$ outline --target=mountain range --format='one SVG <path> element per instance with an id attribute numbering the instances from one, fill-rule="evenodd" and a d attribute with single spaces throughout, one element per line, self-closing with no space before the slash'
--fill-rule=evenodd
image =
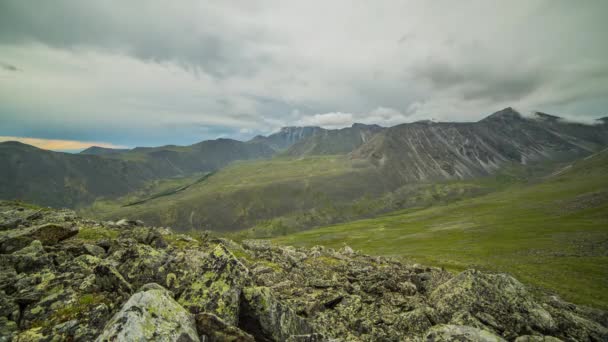
<path id="1" fill-rule="evenodd" d="M 538 112 L 531 117 L 523 116 L 511 108 L 505 108 L 477 122 L 439 122 L 425 121 L 403 124 L 387 128 L 374 125 L 357 124 L 343 129 L 325 129 L 318 127 L 286 127 L 268 136 L 258 136 L 246 142 L 227 139 L 210 140 L 186 146 L 137 147 L 129 150 L 92 147 L 76 154 L 47 151 L 16 142 L 0 142 L 0 198 L 25 200 L 43 205 L 76 208 L 86 206 L 100 199 L 111 200 L 137 192 L 151 183 L 166 179 L 180 179 L 217 171 L 236 161 L 264 159 L 270 162 L 252 171 L 247 176 L 269 174 L 290 168 L 294 160 L 301 159 L 317 163 L 315 171 L 298 175 L 297 186 L 280 178 L 256 185 L 293 188 L 295 192 L 307 192 L 310 198 L 284 210 L 277 204 L 265 206 L 265 214 L 255 215 L 257 219 L 268 218 L 296 209 L 311 209 L 321 197 L 325 201 L 352 201 L 365 196 L 376 196 L 404 185 L 437 181 L 472 179 L 496 173 L 507 165 L 525 165 L 548 161 L 566 161 L 583 157 L 608 146 L 608 124 L 605 118 L 592 125 L 568 122 L 556 116 Z M 231 169 L 235 179 L 224 179 L 225 184 L 236 183 L 247 177 L 237 171 L 249 168 L 238 163 Z M 331 162 L 317 156 L 339 156 Z M 340 173 L 324 172 L 324 168 L 340 169 Z M 332 183 L 341 184 L 339 188 L 331 187 Z"/>

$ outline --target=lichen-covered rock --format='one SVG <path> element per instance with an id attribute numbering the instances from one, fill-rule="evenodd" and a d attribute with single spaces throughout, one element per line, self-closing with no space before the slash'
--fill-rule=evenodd
<path id="1" fill-rule="evenodd" d="M 503 274 L 487 274 L 473 270 L 468 270 L 447 281 L 432 292 L 429 298 L 444 322 L 450 322 L 456 314 L 466 311 L 485 325 L 490 327 L 496 331 L 501 331 L 504 337 L 512 338 L 534 332 L 545 334 L 550 334 L 555 332 L 557 328 L 556 322 L 550 313 L 538 303 L 522 284 L 509 275 Z"/>
<path id="2" fill-rule="evenodd" d="M 78 233 L 78 228 L 63 224 L 48 223 L 39 226 L 13 229 L 0 232 L 0 253 L 12 253 L 27 246 L 34 240 L 38 240 L 45 245 L 52 245 L 75 235 Z"/>
<path id="3" fill-rule="evenodd" d="M 282 341 L 286 340 L 293 335 L 300 335 L 312 333 L 312 328 L 306 320 L 299 316 L 290 308 L 276 299 L 272 294 L 270 289 L 266 287 L 251 287 L 243 289 L 243 299 L 241 307 L 241 321 L 238 323 L 254 335 L 257 341 Z"/>
<path id="4" fill-rule="evenodd" d="M 196 326 L 202 341 L 209 342 L 254 342 L 255 340 L 252 336 L 237 327 L 228 324 L 215 315 L 208 313 L 201 313 L 196 315 L 195 319 L 196 321 Z"/>
<path id="5" fill-rule="evenodd" d="M 96 340 L 100 342 L 104 341 L 180 341 L 184 342 L 193 341 L 199 341 L 198 335 L 193 317 L 171 297 L 170 293 L 158 285 L 153 285 L 141 289 L 129 299 L 107 324 L 104 330 Z"/>
<path id="6" fill-rule="evenodd" d="M 514 342 L 564 342 L 560 339 L 555 337 L 549 336 L 526 335 L 525 335 L 517 338 L 516 338 Z"/>
<path id="7" fill-rule="evenodd" d="M 425 336 L 425 341 L 432 342 L 456 342 L 454 341 L 463 342 L 506 342 L 506 340 L 488 331 L 466 326 L 452 325 L 437 325 L 430 329 Z"/>
<path id="8" fill-rule="evenodd" d="M 0 340 L 27 341 L 93 341 L 108 327 L 138 321 L 144 326 L 132 325 L 132 331 L 143 333 L 143 340 L 149 339 L 148 333 L 159 328 L 166 340 L 175 339 L 213 341 L 389 341 L 464 340 L 553 341 L 608 341 L 608 312 L 567 303 L 554 296 L 538 296 L 527 291 L 525 286 L 508 276 L 467 271 L 457 276 L 438 268 L 407 264 L 391 258 L 364 255 L 345 247 L 339 250 L 317 246 L 310 249 L 276 246 L 267 241 L 249 240 L 242 245 L 226 239 L 175 234 L 169 229 L 132 224 L 119 230 L 115 223 L 98 222 L 80 218 L 70 211 L 35 208 L 17 203 L 0 201 L 0 241 L 11 241 L 10 248 L 0 251 Z M 153 308 L 144 316 L 143 306 L 169 308 L 172 314 L 161 316 Z M 53 233 L 58 225 L 78 234 L 65 238 Z M 126 304 L 132 299 L 139 304 L 127 313 Z M 178 327 L 175 322 L 175 315 L 182 318 Z M 42 226 L 50 230 L 45 233 L 38 231 Z M 175 331 L 188 331 L 176 337 Z M 116 318 L 121 311 L 123 319 Z"/>
<path id="9" fill-rule="evenodd" d="M 240 300 L 242 289 L 249 281 L 248 270 L 223 244 L 218 244 L 208 256 L 198 276 L 184 291 L 179 298 L 179 303 L 195 314 L 204 312 L 213 313 L 229 324 L 238 325 L 239 315 Z"/>

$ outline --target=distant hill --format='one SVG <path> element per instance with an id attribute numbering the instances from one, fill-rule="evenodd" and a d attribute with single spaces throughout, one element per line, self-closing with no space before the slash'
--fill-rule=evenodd
<path id="1" fill-rule="evenodd" d="M 167 146 L 151 148 L 137 148 L 126 151 L 111 151 L 107 149 L 93 148 L 92 153 L 70 154 L 39 149 L 32 146 L 16 142 L 5 142 L 0 144 L 0 198 L 27 200 L 38 204 L 59 207 L 78 207 L 91 202 L 99 197 L 113 198 L 137 190 L 150 180 L 171 177 L 188 175 L 199 172 L 215 171 L 233 161 L 254 159 L 270 157 L 275 151 L 262 144 L 251 144 L 229 139 L 218 139 L 187 146 Z"/>
<path id="2" fill-rule="evenodd" d="M 80 154 L 97 155 L 103 155 L 121 153 L 129 151 L 129 149 L 121 149 L 107 148 L 96 146 L 92 146 L 80 152 Z"/>

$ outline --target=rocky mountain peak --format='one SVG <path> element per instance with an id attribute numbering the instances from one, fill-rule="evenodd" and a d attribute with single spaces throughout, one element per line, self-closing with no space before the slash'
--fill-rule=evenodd
<path id="1" fill-rule="evenodd" d="M 15 202 L 0 202 L 0 338 L 18 341 L 104 341 L 125 340 L 150 341 L 379 341 L 522 341 L 551 340 L 603 341 L 608 339 L 608 313 L 568 303 L 556 297 L 536 294 L 511 276 L 470 270 L 454 275 L 442 269 L 406 263 L 391 258 L 368 256 L 345 246 L 338 250 L 316 246 L 309 249 L 279 246 L 263 240 L 245 240 L 241 244 L 203 234 L 195 235 L 176 234 L 168 228 L 148 227 L 139 221 L 101 222 L 83 219 L 68 210 L 52 210 Z"/>
<path id="2" fill-rule="evenodd" d="M 481 120 L 481 122 L 488 121 L 495 121 L 508 122 L 523 119 L 522 115 L 512 107 L 507 107 L 490 115 L 485 118 Z"/>
<path id="3" fill-rule="evenodd" d="M 369 124 L 357 123 L 353 123 L 351 127 L 353 128 L 366 129 L 382 129 L 383 127 L 379 125 L 375 124 Z"/>

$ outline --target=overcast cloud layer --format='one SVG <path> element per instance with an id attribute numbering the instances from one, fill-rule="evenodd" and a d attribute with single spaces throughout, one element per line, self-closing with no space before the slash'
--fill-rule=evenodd
<path id="1" fill-rule="evenodd" d="M 173 143 L 184 144 L 222 136 L 243 139 L 272 132 L 285 125 L 319 125 L 331 128 L 350 126 L 353 122 L 374 123 L 386 126 L 423 119 L 450 121 L 475 120 L 509 105 L 522 110 L 538 110 L 582 120 L 608 115 L 608 47 L 606 43 L 608 1 L 376 1 L 148 1 L 66 0 L 44 1 L 3 0 L 0 4 L 0 135 L 104 142 L 129 146 Z"/>

